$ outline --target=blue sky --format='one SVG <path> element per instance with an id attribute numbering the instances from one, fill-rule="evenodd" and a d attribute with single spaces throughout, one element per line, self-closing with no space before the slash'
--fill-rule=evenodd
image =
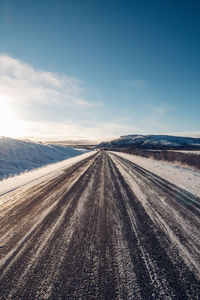
<path id="1" fill-rule="evenodd" d="M 186 1 L 176 0 L 158 1 L 150 0 L 133 1 L 76 0 L 44 1 L 0 0 L 0 100 L 7 113 L 7 119 L 15 121 L 0 122 L 0 135 L 21 136 L 36 136 L 58 138 L 106 139 L 124 134 L 147 133 L 174 134 L 200 136 L 200 123 L 199 118 L 200 100 L 200 4 L 198 0 Z"/>

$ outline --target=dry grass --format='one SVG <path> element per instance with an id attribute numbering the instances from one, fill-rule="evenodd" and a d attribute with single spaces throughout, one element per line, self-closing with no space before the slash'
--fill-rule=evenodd
<path id="1" fill-rule="evenodd" d="M 191 153 L 186 153 L 174 151 L 164 150 L 157 150 L 155 151 L 151 150 L 133 149 L 129 147 L 130 148 L 111 149 L 114 151 L 118 151 L 127 153 L 137 155 L 148 158 L 152 158 L 156 160 L 168 161 L 179 165 L 186 166 L 191 166 L 196 169 L 200 170 L 200 155 Z"/>

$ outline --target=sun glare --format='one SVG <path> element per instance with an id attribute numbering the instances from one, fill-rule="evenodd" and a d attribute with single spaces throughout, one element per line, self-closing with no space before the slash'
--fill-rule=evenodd
<path id="1" fill-rule="evenodd" d="M 9 104 L 4 101 L 0 99 L 0 136 L 6 136 L 15 138 L 20 136 L 21 132 L 20 131 L 19 121 L 16 116 L 14 112 L 9 105 Z"/>

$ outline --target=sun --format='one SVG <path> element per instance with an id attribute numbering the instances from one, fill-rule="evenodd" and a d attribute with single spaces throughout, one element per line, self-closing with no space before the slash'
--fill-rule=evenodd
<path id="1" fill-rule="evenodd" d="M 20 136 L 20 123 L 14 111 L 9 104 L 5 101 L 0 99 L 0 136 L 6 136 L 16 138 Z"/>

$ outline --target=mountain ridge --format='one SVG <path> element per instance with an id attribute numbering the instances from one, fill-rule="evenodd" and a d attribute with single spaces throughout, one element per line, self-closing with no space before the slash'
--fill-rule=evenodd
<path id="1" fill-rule="evenodd" d="M 177 136 L 163 135 L 143 135 L 135 134 L 131 135 L 129 134 L 130 135 L 125 135 L 121 136 L 117 139 L 115 139 L 109 142 L 104 142 L 99 144 L 97 148 L 107 148 L 120 147 L 118 148 L 129 147 L 142 149 L 163 150 L 161 149 L 168 150 L 174 150 L 172 149 L 179 150 L 200 150 L 200 138 L 184 137 Z"/>

